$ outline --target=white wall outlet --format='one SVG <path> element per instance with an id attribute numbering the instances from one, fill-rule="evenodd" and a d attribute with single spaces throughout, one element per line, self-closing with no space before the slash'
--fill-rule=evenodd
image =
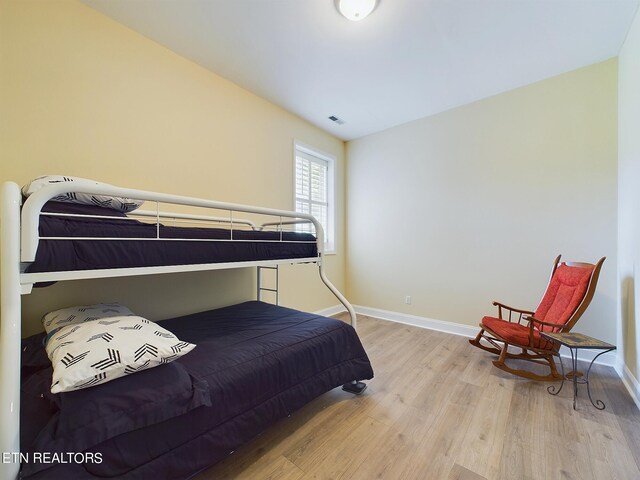
<path id="1" fill-rule="evenodd" d="M 411 303 L 411 296 L 407 295 L 406 297 L 405 295 L 405 304 L 406 304 L 410 305 Z"/>

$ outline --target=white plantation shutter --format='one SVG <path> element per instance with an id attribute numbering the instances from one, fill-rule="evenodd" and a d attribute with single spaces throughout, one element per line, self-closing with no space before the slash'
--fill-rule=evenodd
<path id="1" fill-rule="evenodd" d="M 295 211 L 302 213 L 307 213 L 316 217 L 323 227 L 325 235 L 326 250 L 333 251 L 332 198 L 332 166 L 329 160 L 312 154 L 308 148 L 296 146 L 295 171 Z M 298 226 L 297 230 L 304 232 L 314 232 L 313 225 L 303 224 Z"/>

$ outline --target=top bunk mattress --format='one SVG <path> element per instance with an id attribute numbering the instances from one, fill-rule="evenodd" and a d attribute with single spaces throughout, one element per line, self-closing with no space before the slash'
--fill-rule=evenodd
<path id="1" fill-rule="evenodd" d="M 42 214 L 39 227 L 40 240 L 35 261 L 26 268 L 27 273 L 163 266 L 308 258 L 317 257 L 316 236 L 306 233 L 248 230 L 220 228 L 201 228 L 179 227 L 152 224 L 129 219 L 49 216 Z M 48 239 L 44 237 L 63 237 L 66 239 Z"/>

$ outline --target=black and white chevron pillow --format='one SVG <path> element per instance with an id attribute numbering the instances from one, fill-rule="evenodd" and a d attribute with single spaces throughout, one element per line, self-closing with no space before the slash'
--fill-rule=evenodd
<path id="1" fill-rule="evenodd" d="M 100 304 L 73 306 L 49 312 L 43 316 L 42 321 L 45 330 L 49 335 L 55 330 L 65 326 L 78 324 L 94 320 L 99 320 L 107 322 L 109 317 L 131 316 L 135 315 L 129 308 L 117 303 L 100 303 Z"/>
<path id="2" fill-rule="evenodd" d="M 72 192 L 53 197 L 51 200 L 61 202 L 84 204 L 114 209 L 125 213 L 130 212 L 140 207 L 145 202 L 138 200 L 131 199 L 131 198 Z M 36 178 L 22 188 L 23 195 L 27 197 L 33 193 L 48 185 L 63 182 L 72 182 L 84 185 L 90 190 L 92 186 L 101 185 L 99 186 L 110 185 L 92 180 L 77 177 L 57 175 L 48 175 Z"/>
<path id="3" fill-rule="evenodd" d="M 146 369 L 170 362 L 191 351 L 196 345 L 180 340 L 170 332 L 153 322 L 138 316 L 118 316 L 109 318 L 107 322 L 93 320 L 61 327 L 48 337 L 46 350 L 53 366 L 53 376 L 51 392 L 56 393 L 81 389 L 100 384 Z"/>

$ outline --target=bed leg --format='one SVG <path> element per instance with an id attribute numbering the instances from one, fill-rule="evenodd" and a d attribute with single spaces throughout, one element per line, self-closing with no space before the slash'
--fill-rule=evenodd
<path id="1" fill-rule="evenodd" d="M 367 386 L 364 382 L 354 380 L 353 382 L 346 383 L 342 386 L 342 390 L 357 395 L 361 394 L 366 390 Z"/>

